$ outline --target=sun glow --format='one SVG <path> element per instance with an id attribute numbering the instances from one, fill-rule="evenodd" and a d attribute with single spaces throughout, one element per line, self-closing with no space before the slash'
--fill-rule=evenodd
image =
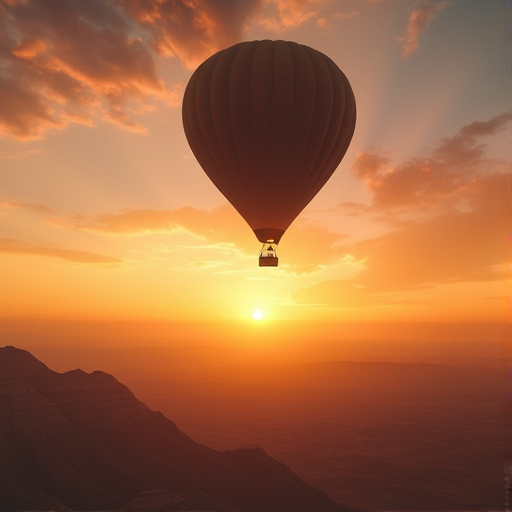
<path id="1" fill-rule="evenodd" d="M 264 315 L 263 311 L 259 309 L 253 311 L 252 315 L 255 320 L 259 320 L 263 319 Z"/>

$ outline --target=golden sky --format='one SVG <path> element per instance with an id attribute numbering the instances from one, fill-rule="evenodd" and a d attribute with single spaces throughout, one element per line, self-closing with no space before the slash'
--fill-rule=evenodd
<path id="1" fill-rule="evenodd" d="M 347 322 L 504 322 L 509 308 L 509 167 L 510 151 L 509 8 L 507 0 L 284 0 L 76 1 L 0 0 L 0 316 L 5 319 L 124 320 L 187 322 L 290 322 L 299 325 L 325 325 L 342 328 Z M 258 268 L 259 244 L 250 228 L 210 182 L 189 150 L 180 120 L 183 91 L 195 67 L 214 52 L 243 40 L 290 39 L 320 50 L 336 62 L 351 82 L 357 102 L 358 120 L 350 148 L 331 180 L 288 229 L 279 246 L 280 267 Z M 257 308 L 265 314 L 261 321 L 251 318 Z"/>

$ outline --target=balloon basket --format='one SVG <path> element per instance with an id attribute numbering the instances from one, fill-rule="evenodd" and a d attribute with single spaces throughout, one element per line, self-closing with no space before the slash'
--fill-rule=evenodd
<path id="1" fill-rule="evenodd" d="M 277 267 L 278 265 L 278 257 L 268 256 L 260 256 L 259 259 L 259 266 L 261 267 L 265 267 L 272 266 Z"/>
<path id="2" fill-rule="evenodd" d="M 263 244 L 263 245 L 259 255 L 259 267 L 266 267 L 271 266 L 275 267 L 278 266 L 278 259 L 276 251 L 277 244 L 275 244 L 273 240 L 270 240 Z"/>

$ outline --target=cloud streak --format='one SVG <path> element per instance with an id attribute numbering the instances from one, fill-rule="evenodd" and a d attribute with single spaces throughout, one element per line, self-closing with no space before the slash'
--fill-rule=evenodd
<path id="1" fill-rule="evenodd" d="M 203 0 L 148 1 L 144 0 L 121 0 L 120 3 L 128 16 L 150 33 L 151 48 L 159 55 L 175 56 L 182 60 L 188 68 L 193 69 L 208 56 L 222 48 L 233 44 L 241 40 L 244 28 L 250 18 L 263 5 L 263 0 L 218 0 L 214 2 Z"/>
<path id="2" fill-rule="evenodd" d="M 256 239 L 248 225 L 229 204 L 210 210 L 203 210 L 191 207 L 185 207 L 174 210 L 129 210 L 99 215 L 93 219 L 80 216 L 62 217 L 53 217 L 51 223 L 55 226 L 62 228 L 80 230 L 107 236 L 145 236 L 159 234 L 186 234 L 197 241 L 186 246 L 186 250 L 203 250 L 206 246 L 221 253 L 228 251 L 241 257 L 257 255 L 261 245 Z M 280 268 L 285 272 L 297 274 L 311 273 L 342 258 L 345 254 L 340 244 L 344 236 L 320 227 L 305 225 L 298 219 L 285 235 L 283 243 L 289 253 L 286 260 Z"/>
<path id="3" fill-rule="evenodd" d="M 291 28 L 295 28 L 312 19 L 317 17 L 318 13 L 319 2 L 299 0 L 285 0 L 275 1 L 266 2 L 270 9 L 274 9 L 272 15 L 263 16 L 258 20 L 258 24 L 268 30 L 276 32 L 281 32 Z"/>
<path id="4" fill-rule="evenodd" d="M 29 204 L 21 203 L 13 201 L 6 201 L 4 202 L 0 202 L 0 211 L 10 208 L 14 208 L 34 213 L 47 216 L 53 213 L 51 209 L 44 205 L 38 204 Z"/>
<path id="5" fill-rule="evenodd" d="M 406 59 L 419 48 L 419 40 L 421 35 L 449 4 L 448 1 L 437 2 L 429 0 L 425 0 L 413 8 L 410 13 L 407 26 L 406 33 L 404 37 L 397 38 L 398 41 L 402 43 L 402 57 Z"/>
<path id="6" fill-rule="evenodd" d="M 232 219 L 230 213 L 230 208 L 225 206 L 217 208 L 211 211 L 202 210 L 192 207 L 185 207 L 175 210 L 153 210 L 149 209 L 137 210 L 127 210 L 114 213 L 103 214 L 95 218 L 91 219 L 80 216 L 54 218 L 52 222 L 56 225 L 107 235 L 128 236 L 137 236 L 158 233 L 185 233 L 202 240 L 215 237 L 220 241 L 231 241 L 233 237 Z"/>
<path id="7" fill-rule="evenodd" d="M 82 264 L 100 264 L 119 265 L 123 261 L 116 258 L 85 251 L 65 249 L 48 246 L 38 246 L 22 240 L 10 238 L 0 238 L 0 254 L 9 254 L 29 256 L 41 256 L 62 259 L 70 262 Z"/>

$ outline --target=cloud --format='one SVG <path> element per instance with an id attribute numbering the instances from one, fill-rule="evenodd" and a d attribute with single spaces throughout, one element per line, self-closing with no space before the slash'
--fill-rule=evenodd
<path id="1" fill-rule="evenodd" d="M 51 209 L 44 205 L 38 204 L 31 204 L 21 203 L 13 201 L 5 201 L 0 203 L 0 211 L 4 209 L 10 208 L 14 208 L 42 215 L 50 215 L 53 213 Z"/>
<path id="2" fill-rule="evenodd" d="M 364 269 L 352 278 L 322 282 L 307 288 L 296 290 L 291 296 L 299 303 L 318 303 L 334 306 L 350 307 L 393 304 L 404 291 L 419 290 L 442 284 L 469 282 L 488 282 L 507 279 L 509 275 L 507 267 L 509 259 L 510 245 L 507 239 L 508 220 L 503 213 L 504 191 L 508 188 L 510 176 L 503 174 L 480 178 L 474 188 L 471 203 L 472 211 L 445 213 L 430 220 L 403 222 L 400 228 L 395 229 L 382 236 L 357 243 L 349 249 L 355 258 L 364 262 Z"/>
<path id="3" fill-rule="evenodd" d="M 74 263 L 87 264 L 119 264 L 123 261 L 115 258 L 90 252 L 42 246 L 37 246 L 23 240 L 8 238 L 0 239 L 0 254 L 10 254 L 32 256 L 42 256 L 63 259 Z"/>
<path id="4" fill-rule="evenodd" d="M 397 38 L 402 44 L 402 54 L 403 58 L 407 58 L 418 49 L 419 45 L 418 41 L 421 35 L 429 26 L 449 4 L 450 2 L 446 1 L 438 2 L 429 0 L 425 0 L 411 10 L 408 20 L 406 37 Z"/>
<path id="5" fill-rule="evenodd" d="M 161 233 L 178 234 L 186 234 L 197 241 L 187 246 L 188 250 L 209 248 L 221 253 L 230 252 L 239 256 L 258 255 L 261 245 L 254 236 L 250 228 L 231 205 L 224 205 L 212 210 L 203 210 L 191 207 L 185 207 L 174 210 L 129 210 L 105 214 L 92 218 L 86 218 L 81 216 L 55 217 L 51 221 L 53 225 L 63 228 L 82 230 L 108 236 L 141 236 Z M 320 227 L 304 224 L 299 218 L 284 236 L 282 246 L 286 246 L 287 256 L 280 268 L 285 272 L 297 274 L 311 273 L 336 261 L 346 255 L 340 244 L 344 236 Z"/>
<path id="6" fill-rule="evenodd" d="M 351 11 L 343 11 L 336 12 L 327 16 L 323 16 L 319 15 L 316 19 L 315 23 L 318 28 L 323 29 L 327 28 L 331 26 L 333 22 L 336 22 L 350 19 L 356 17 L 360 15 L 360 11 L 353 10 Z"/>
<path id="7" fill-rule="evenodd" d="M 358 279 L 359 284 L 381 290 L 398 290 L 428 286 L 438 283 L 473 281 L 491 281 L 506 278 L 505 264 L 508 259 L 508 242 L 506 236 L 506 220 L 503 210 L 503 191 L 509 180 L 509 176 L 504 173 L 476 178 L 472 191 L 468 191 L 468 211 L 445 213 L 428 220 L 404 223 L 401 228 L 373 240 L 369 240 L 359 243 L 354 250 L 356 256 L 365 258 L 367 269 Z"/>
<path id="8" fill-rule="evenodd" d="M 137 251 L 154 254 L 158 260 L 160 255 L 176 249 L 194 252 L 202 259 L 192 259 L 192 265 L 200 268 L 224 267 L 232 261 L 247 258 L 257 258 L 261 246 L 249 227 L 235 209 L 229 204 L 225 204 L 212 210 L 204 210 L 188 206 L 173 210 L 154 210 L 148 209 L 126 210 L 89 217 L 77 214 L 67 216 L 59 215 L 52 209 L 44 205 L 22 203 L 14 201 L 0 202 L 0 216 L 6 214 L 9 208 L 44 216 L 46 224 L 62 230 L 84 231 L 101 236 L 126 237 L 140 237 L 165 234 L 170 235 L 185 235 L 189 237 L 189 243 L 182 236 L 177 247 L 171 238 L 167 244 L 159 238 L 156 246 L 152 241 L 143 245 L 137 242 Z M 334 263 L 347 254 L 342 245 L 344 237 L 338 233 L 334 233 L 323 227 L 309 225 L 299 217 L 288 230 L 284 236 L 285 240 L 281 245 L 286 251 L 286 259 L 282 259 L 280 269 L 283 273 L 300 274 L 311 274 Z M 103 262 L 112 262 L 111 257 L 93 256 L 89 253 L 37 247 L 28 244 L 22 245 L 4 245 L 11 253 L 26 254 L 44 254 L 71 260 L 82 257 L 84 262 L 89 259 L 93 262 Z M 204 260 L 204 254 L 209 254 L 209 260 Z"/>
<path id="9" fill-rule="evenodd" d="M 312 18 L 317 18 L 319 2 L 309 0 L 270 0 L 266 2 L 267 6 L 267 12 L 258 20 L 258 24 L 267 30 L 279 33 L 284 31 L 301 25 Z"/>
<path id="10" fill-rule="evenodd" d="M 54 218 L 53 223 L 59 225 L 106 235 L 114 235 L 135 236 L 166 232 L 174 233 L 178 232 L 187 233 L 197 238 L 205 240 L 210 237 L 216 237 L 222 241 L 229 241 L 232 236 L 232 224 L 229 220 L 231 207 L 223 206 L 210 211 L 189 207 L 185 207 L 175 210 L 126 210 L 114 213 L 109 213 L 90 219 L 79 216 L 67 218 Z"/>
<path id="11" fill-rule="evenodd" d="M 428 156 L 411 158 L 398 165 L 392 165 L 389 157 L 375 152 L 365 152 L 358 154 L 351 168 L 355 176 L 361 180 L 373 196 L 373 203 L 376 210 L 395 208 L 420 211 L 420 208 L 429 209 L 430 214 L 432 209 L 450 209 L 456 206 L 461 207 L 472 189 L 478 185 L 477 178 L 484 172 L 504 172 L 507 167 L 506 162 L 498 162 L 486 156 L 486 145 L 480 140 L 507 129 L 512 120 L 512 113 L 504 113 L 484 122 L 479 121 L 463 127 L 453 137 L 442 139 Z"/>
<path id="12" fill-rule="evenodd" d="M 216 51 L 240 41 L 245 27 L 252 15 L 261 7 L 263 0 L 217 0 L 213 2 L 206 0 L 188 0 L 158 1 L 136 0 L 121 0 L 121 4 L 128 15 L 151 34 L 151 44 L 157 54 L 175 56 L 182 60 L 189 69 L 193 69 L 205 59 Z"/>
<path id="13" fill-rule="evenodd" d="M 151 50 L 117 2 L 53 0 L 46 2 L 29 1 L 0 3 L 0 55 L 2 72 L 0 87 L 0 132 L 22 139 L 38 138 L 48 129 L 65 127 L 70 120 L 92 124 L 98 111 L 103 117 L 110 112 L 111 120 L 133 130 L 133 122 L 126 124 L 121 116 L 115 116 L 129 99 L 139 102 L 150 95 L 165 101 L 170 96 L 157 73 L 157 65 Z"/>
<path id="14" fill-rule="evenodd" d="M 353 215 L 372 215 L 379 218 L 388 225 L 389 232 L 375 238 L 360 241 L 347 248 L 356 260 L 364 263 L 364 267 L 358 274 L 348 278 L 321 282 L 295 291 L 292 296 L 297 302 L 351 307 L 394 304 L 402 292 L 426 289 L 441 284 L 505 281 L 509 276 L 508 266 L 510 249 L 509 235 L 510 171 L 508 163 L 487 157 L 482 138 L 497 134 L 508 127 L 512 119 L 512 115 L 507 113 L 483 122 L 476 122 L 462 127 L 455 136 L 441 140 L 429 156 L 413 158 L 397 166 L 392 166 L 388 156 L 376 153 L 359 154 L 354 163 L 353 171 L 373 194 L 373 202 L 370 206 L 344 205 Z"/>
<path id="15" fill-rule="evenodd" d="M 252 25 L 257 25 L 270 32 L 279 34 L 298 27 L 308 22 L 313 22 L 316 27 L 322 30 L 329 28 L 335 22 L 352 18 L 359 15 L 359 11 L 354 10 L 344 11 L 333 11 L 332 4 L 332 0 L 265 0 L 261 2 L 261 9 L 256 11 L 251 21 Z M 340 7 L 337 4 L 335 8 Z"/>

